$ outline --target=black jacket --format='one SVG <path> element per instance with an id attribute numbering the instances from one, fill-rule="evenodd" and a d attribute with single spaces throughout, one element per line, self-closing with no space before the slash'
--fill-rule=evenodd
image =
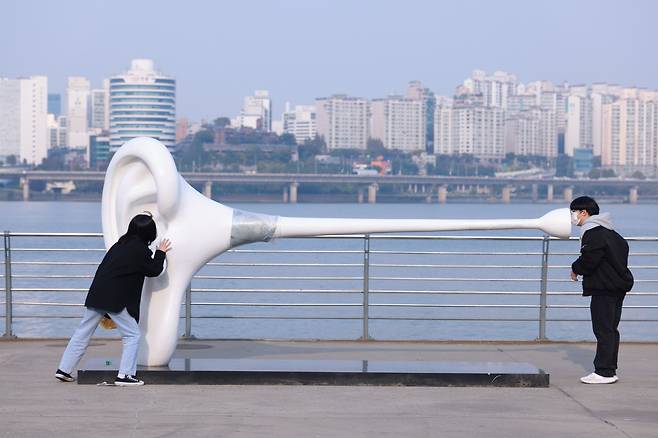
<path id="1" fill-rule="evenodd" d="M 145 276 L 152 277 L 158 276 L 162 272 L 165 256 L 164 252 L 157 249 L 153 258 L 151 250 L 137 236 L 131 236 L 121 243 L 117 242 L 109 250 L 98 267 L 85 302 L 85 306 L 108 312 L 119 313 L 126 307 L 129 314 L 139 321 L 139 310 L 143 285 Z"/>
<path id="2" fill-rule="evenodd" d="M 631 290 L 634 282 L 633 276 L 627 265 L 629 248 L 625 240 L 616 232 L 600 225 L 585 232 L 581 240 L 581 255 L 572 265 L 572 272 L 583 276 L 583 296 L 600 295 L 622 295 Z"/>

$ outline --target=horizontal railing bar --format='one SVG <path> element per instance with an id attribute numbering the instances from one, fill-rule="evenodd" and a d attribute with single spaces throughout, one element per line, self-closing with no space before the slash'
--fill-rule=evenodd
<path id="1" fill-rule="evenodd" d="M 242 289 L 220 288 L 192 288 L 191 292 L 208 293 L 296 293 L 294 294 L 303 293 L 360 293 L 364 292 L 360 289 Z"/>
<path id="2" fill-rule="evenodd" d="M 234 267 L 238 266 L 247 267 L 258 267 L 262 266 L 281 267 L 360 267 L 364 266 L 360 263 L 239 263 L 227 262 L 223 263 L 215 262 L 216 263 L 210 262 L 204 266 L 221 266 Z"/>
<path id="3" fill-rule="evenodd" d="M 433 264 L 380 264 L 372 263 L 368 266 L 372 267 L 401 268 L 450 268 L 461 269 L 480 268 L 478 269 L 487 268 L 495 269 L 508 268 L 529 268 L 536 269 L 541 268 L 541 265 L 455 265 Z"/>
<path id="4" fill-rule="evenodd" d="M 248 307 L 362 307 L 363 303 L 256 303 L 252 302 L 248 303 L 240 302 L 192 302 L 192 306 L 225 306 Z M 539 305 L 529 304 L 454 304 L 398 303 L 370 303 L 369 307 L 411 307 L 432 308 L 436 307 L 457 308 L 537 308 Z"/>
<path id="5" fill-rule="evenodd" d="M 229 302 L 192 302 L 191 305 L 196 306 L 226 306 L 249 307 L 362 307 L 362 303 L 251 303 Z"/>
<path id="6" fill-rule="evenodd" d="M 195 276 L 194 279 L 201 280 L 228 280 L 226 279 L 235 280 L 362 280 L 362 277 L 358 276 L 352 277 L 338 277 L 334 276 L 330 277 L 319 276 L 315 277 L 293 276 L 207 276 L 201 275 L 199 276 Z"/>
<path id="7" fill-rule="evenodd" d="M 11 251 L 14 252 L 103 252 L 107 251 L 106 249 L 84 248 L 12 248 Z"/>
<path id="8" fill-rule="evenodd" d="M 38 261 L 11 261 L 12 265 L 47 265 L 45 266 L 53 265 L 74 266 L 98 266 L 100 263 L 90 262 L 60 262 Z"/>
<path id="9" fill-rule="evenodd" d="M 76 279 L 93 278 L 93 275 L 70 275 L 48 274 L 39 275 L 25 274 L 12 274 L 12 279 Z"/>
<path id="10" fill-rule="evenodd" d="M 370 254 L 404 255 L 506 255 L 534 255 L 541 256 L 542 252 L 502 252 L 480 251 L 440 251 L 405 251 L 383 250 L 371 250 Z"/>
<path id="11" fill-rule="evenodd" d="M 354 254 L 360 254 L 363 252 L 360 250 L 247 250 L 241 249 L 243 250 L 229 250 L 225 253 L 246 253 L 275 254 L 313 254 L 317 253 Z"/>
<path id="12" fill-rule="evenodd" d="M 10 237 L 103 237 L 103 233 L 82 233 L 60 232 L 9 232 Z"/>

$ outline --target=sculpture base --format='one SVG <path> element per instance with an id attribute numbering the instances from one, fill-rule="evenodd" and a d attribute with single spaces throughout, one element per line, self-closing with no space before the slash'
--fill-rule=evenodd
<path id="1" fill-rule="evenodd" d="M 549 374 L 527 363 L 491 362 L 464 362 L 345 360 L 265 360 L 186 358 L 173 358 L 168 367 L 138 367 L 137 376 L 148 384 L 255 385 L 326 385 L 349 386 L 480 386 L 503 387 L 549 387 Z M 107 361 L 91 359 L 78 372 L 78 384 L 112 383 L 116 377 L 118 361 Z"/>

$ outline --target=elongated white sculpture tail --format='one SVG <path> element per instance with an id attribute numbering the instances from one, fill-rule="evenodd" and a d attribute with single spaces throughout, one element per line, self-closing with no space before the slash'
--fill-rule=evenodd
<path id="1" fill-rule="evenodd" d="M 159 141 L 149 138 L 137 138 L 128 142 L 114 155 L 106 173 L 102 203 L 102 221 L 105 244 L 108 249 L 125 232 L 132 217 L 146 210 L 152 213 L 157 225 L 159 238 L 166 237 L 172 240 L 173 248 L 167 255 L 167 269 L 160 277 L 146 280 L 142 295 L 140 322 L 143 335 L 138 362 L 142 365 L 159 366 L 167 365 L 176 347 L 180 309 L 186 289 L 195 273 L 211 259 L 232 247 L 251 242 L 268 241 L 273 238 L 362 233 L 503 229 L 539 229 L 549 234 L 564 238 L 569 236 L 571 228 L 569 210 L 565 208 L 552 211 L 537 219 L 457 220 L 423 219 L 337 219 L 278 217 L 252 213 L 230 208 L 206 198 L 189 185 L 178 173 L 170 153 Z"/>

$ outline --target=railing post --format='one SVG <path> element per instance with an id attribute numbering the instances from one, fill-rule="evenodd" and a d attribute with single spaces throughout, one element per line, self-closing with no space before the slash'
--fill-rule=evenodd
<path id="1" fill-rule="evenodd" d="M 370 241 L 370 235 L 366 234 L 364 238 L 364 248 L 363 271 L 363 308 L 362 315 L 363 325 L 362 340 L 370 340 L 369 331 L 369 263 Z"/>
<path id="2" fill-rule="evenodd" d="M 186 289 L 185 298 L 185 327 L 183 337 L 185 339 L 195 339 L 191 332 L 191 324 L 192 316 L 191 311 L 192 303 L 192 299 L 191 282 Z"/>
<path id="3" fill-rule="evenodd" d="M 549 236 L 545 235 L 542 242 L 542 259 L 541 272 L 540 293 L 539 316 L 539 333 L 538 340 L 543 341 L 547 339 L 546 334 L 546 324 L 547 300 L 548 265 L 549 247 L 550 240 Z"/>
<path id="4" fill-rule="evenodd" d="M 12 285 L 11 262 L 11 246 L 10 231 L 4 231 L 4 247 L 5 269 L 5 332 L 2 338 L 15 338 L 12 332 L 12 318 L 13 320 L 12 312 L 13 308 L 12 303 Z"/>

